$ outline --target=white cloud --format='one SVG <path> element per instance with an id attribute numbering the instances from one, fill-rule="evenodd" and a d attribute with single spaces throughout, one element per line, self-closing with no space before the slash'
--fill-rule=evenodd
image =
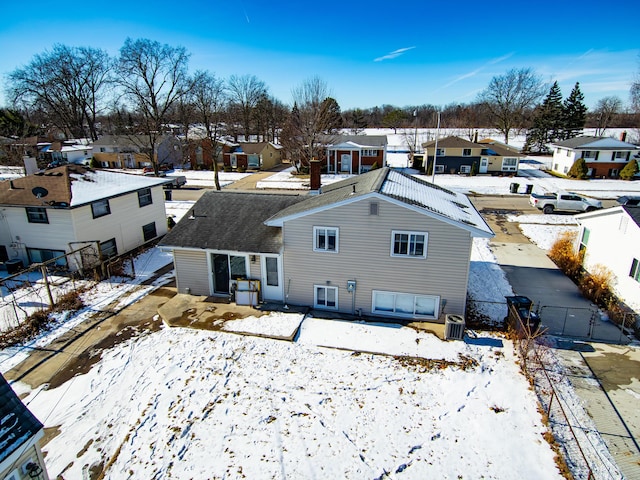
<path id="1" fill-rule="evenodd" d="M 411 47 L 401 48 L 389 53 L 383 56 L 375 58 L 374 61 L 376 62 L 393 59 L 405 53 L 410 50 L 411 50 L 417 47 L 413 46 Z"/>

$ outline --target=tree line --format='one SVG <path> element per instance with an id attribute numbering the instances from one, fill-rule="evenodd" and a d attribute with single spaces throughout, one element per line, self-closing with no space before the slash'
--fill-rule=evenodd
<path id="1" fill-rule="evenodd" d="M 613 126 L 632 126 L 636 118 L 628 112 L 624 112 L 620 98 L 610 96 L 600 100 L 591 113 L 585 108 L 578 83 L 564 102 L 556 81 L 541 103 L 547 86 L 531 68 L 515 69 L 494 77 L 473 102 L 440 106 L 426 104 L 400 107 L 389 105 L 341 110 L 325 82 L 318 77 L 311 77 L 292 89 L 293 103 L 288 105 L 271 95 L 266 84 L 254 75 L 232 75 L 224 80 L 207 69 L 190 73 L 188 68 L 190 55 L 184 47 L 167 45 L 152 40 L 127 38 L 116 57 L 111 57 L 103 50 L 92 47 L 71 47 L 57 44 L 50 50 L 36 55 L 24 66 L 16 69 L 8 75 L 5 88 L 11 107 L 0 110 L 0 135 L 16 138 L 41 133 L 43 128 L 56 128 L 68 138 L 89 138 L 96 140 L 100 134 L 122 134 L 143 136 L 153 165 L 153 150 L 159 138 L 171 123 L 183 127 L 182 135 L 189 136 L 189 125 L 199 124 L 208 139 L 215 145 L 221 137 L 276 141 L 304 161 L 316 156 L 320 137 L 344 128 L 358 134 L 368 127 L 386 127 L 394 130 L 434 126 L 439 111 L 442 127 L 466 129 L 471 140 L 475 128 L 497 128 L 508 142 L 512 132 L 529 128 L 528 147 L 541 150 L 546 142 L 578 135 L 586 125 L 596 127 L 600 133 Z M 637 81 L 631 86 L 632 112 L 640 110 L 640 88 Z"/>

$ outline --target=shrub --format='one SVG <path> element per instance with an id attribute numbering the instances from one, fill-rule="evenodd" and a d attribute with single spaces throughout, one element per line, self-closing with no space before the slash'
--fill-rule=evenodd
<path id="1" fill-rule="evenodd" d="M 568 276 L 574 280 L 578 280 L 581 274 L 582 268 L 583 252 L 576 252 L 575 245 L 576 233 L 564 232 L 553 244 L 548 254 L 552 261 Z"/>
<path id="2" fill-rule="evenodd" d="M 595 303 L 602 305 L 609 304 L 612 294 L 611 289 L 613 278 L 613 274 L 611 270 L 602 265 L 595 265 L 590 272 L 584 274 L 579 282 L 579 286 L 584 295 Z"/>
<path id="3" fill-rule="evenodd" d="M 620 178 L 626 180 L 631 180 L 638 171 L 638 162 L 632 158 L 623 169 L 619 173 Z"/>
<path id="4" fill-rule="evenodd" d="M 570 177 L 578 179 L 584 179 L 588 178 L 588 168 L 584 159 L 585 158 L 578 158 L 574 163 L 570 169 L 567 174 Z"/>

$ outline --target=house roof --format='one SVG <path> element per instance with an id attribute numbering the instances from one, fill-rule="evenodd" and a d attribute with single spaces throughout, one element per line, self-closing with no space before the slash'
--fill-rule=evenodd
<path id="1" fill-rule="evenodd" d="M 14 452 L 27 442 L 44 427 L 38 420 L 27 408 L 18 397 L 2 375 L 0 373 L 0 462 L 4 461 Z"/>
<path id="2" fill-rule="evenodd" d="M 483 146 L 459 137 L 455 136 L 450 136 L 438 140 L 438 148 L 486 148 Z M 435 140 L 431 140 L 433 141 L 426 142 L 421 145 L 424 147 L 431 147 L 435 146 Z"/>
<path id="3" fill-rule="evenodd" d="M 114 197 L 148 187 L 152 187 L 168 183 L 169 179 L 90 169 L 79 165 L 64 165 L 19 178 L 0 182 L 0 205 L 69 208 L 77 207 L 101 199 Z"/>
<path id="4" fill-rule="evenodd" d="M 626 213 L 636 225 L 636 226 L 640 228 L 640 206 L 632 206 L 622 205 L 624 206 L 619 206 L 582 213 L 575 215 L 575 217 L 578 221 L 582 225 L 582 221 L 597 217 Z"/>
<path id="5" fill-rule="evenodd" d="M 237 252 L 280 253 L 282 244 L 281 229 L 264 224 L 267 219 L 278 212 L 292 205 L 303 201 L 307 197 L 298 195 L 272 194 L 257 192 L 207 191 L 196 203 L 191 210 L 160 242 L 160 246 L 222 250 Z"/>
<path id="6" fill-rule="evenodd" d="M 552 145 L 573 149 L 584 148 L 590 148 L 596 150 L 636 150 L 640 148 L 632 144 L 609 137 L 581 136 L 554 143 Z"/>
<path id="7" fill-rule="evenodd" d="M 344 143 L 350 142 L 361 147 L 381 148 L 387 145 L 387 135 L 341 135 L 325 135 L 320 137 L 320 142 L 327 145 L 338 145 Z"/>
<path id="8" fill-rule="evenodd" d="M 337 182 L 322 188 L 322 192 L 275 214 L 267 221 L 269 225 L 279 226 L 289 219 L 296 218 L 345 203 L 359 200 L 370 195 L 377 195 L 405 206 L 424 214 L 470 231 L 474 237 L 493 237 L 494 233 L 479 214 L 466 195 L 448 190 L 411 175 L 387 168 L 381 168 Z"/>
<path id="9" fill-rule="evenodd" d="M 266 148 L 269 143 L 268 142 L 248 143 L 240 142 L 239 145 L 240 150 L 244 153 L 251 154 L 258 154 L 262 152 Z"/>
<path id="10" fill-rule="evenodd" d="M 483 139 L 477 142 L 485 148 L 487 148 L 487 145 L 490 145 L 492 150 L 500 156 L 521 156 L 520 150 L 509 145 L 495 140 L 490 138 Z"/>
<path id="11" fill-rule="evenodd" d="M 147 135 L 137 135 L 105 135 L 94 141 L 92 146 L 104 146 L 124 148 L 127 147 L 138 149 L 143 148 L 150 148 L 150 143 Z M 161 135 L 157 137 L 155 144 L 157 146 L 161 144 L 169 138 L 176 138 L 170 135 Z"/>

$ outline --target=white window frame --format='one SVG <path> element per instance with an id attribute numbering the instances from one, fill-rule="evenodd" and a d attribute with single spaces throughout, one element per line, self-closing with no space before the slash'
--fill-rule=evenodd
<path id="1" fill-rule="evenodd" d="M 392 257 L 409 258 L 427 258 L 428 237 L 428 233 L 426 232 L 409 231 L 393 230 L 391 236 L 391 243 L 390 254 Z M 416 241 L 415 237 L 419 236 L 423 236 L 423 251 L 421 255 L 419 255 L 408 253 L 407 254 L 395 253 L 396 235 L 408 235 L 407 244 L 407 252 L 410 252 L 411 248 L 415 248 Z"/>
<path id="2" fill-rule="evenodd" d="M 439 319 L 440 296 L 434 295 L 422 295 L 410 293 L 388 291 L 372 290 L 372 306 L 371 310 L 372 314 L 399 317 L 423 318 L 428 319 Z M 416 313 L 418 299 L 423 299 L 434 303 L 433 314 L 424 314 Z M 378 295 L 394 296 L 392 310 L 376 308 L 377 304 L 376 302 Z M 412 305 L 412 312 L 403 311 L 399 311 L 399 299 L 407 300 L 411 299 Z"/>
<path id="3" fill-rule="evenodd" d="M 109 215 L 111 214 L 110 205 L 108 199 L 101 199 L 91 203 L 91 207 L 92 213 L 94 219 Z"/>
<path id="4" fill-rule="evenodd" d="M 637 258 L 633 258 L 632 260 L 632 264 L 630 270 L 629 277 L 640 283 L 640 262 Z"/>
<path id="5" fill-rule="evenodd" d="M 614 159 L 626 159 L 627 153 L 628 152 L 622 151 L 615 151 L 614 154 Z"/>
<path id="6" fill-rule="evenodd" d="M 435 167 L 435 173 L 440 173 L 440 174 L 444 173 L 445 169 L 445 166 L 441 164 L 436 164 Z"/>
<path id="7" fill-rule="evenodd" d="M 317 252 L 334 253 L 339 253 L 339 227 L 317 226 L 313 226 L 313 250 Z M 328 239 L 328 233 L 332 230 L 335 234 L 335 249 L 328 248 L 329 244 Z M 325 239 L 323 248 L 318 245 L 318 239 L 319 235 L 324 235 Z"/>
<path id="8" fill-rule="evenodd" d="M 314 308 L 329 310 L 338 310 L 338 295 L 339 291 L 338 287 L 329 285 L 314 285 Z M 327 304 L 327 291 L 333 291 L 335 300 L 333 306 Z M 325 294 L 324 293 L 325 302 L 321 305 L 318 300 L 319 295 L 318 294 L 320 290 L 324 290 Z"/>
<path id="9" fill-rule="evenodd" d="M 460 173 L 467 173 L 467 174 L 471 172 L 471 166 L 469 165 L 461 165 L 460 168 Z"/>
<path id="10" fill-rule="evenodd" d="M 502 171 L 517 171 L 518 163 L 518 158 L 516 157 L 503 157 L 502 164 Z M 513 165 L 510 164 L 513 163 Z"/>
<path id="11" fill-rule="evenodd" d="M 362 157 L 377 157 L 378 155 L 378 150 L 374 149 L 362 149 L 361 152 Z"/>

